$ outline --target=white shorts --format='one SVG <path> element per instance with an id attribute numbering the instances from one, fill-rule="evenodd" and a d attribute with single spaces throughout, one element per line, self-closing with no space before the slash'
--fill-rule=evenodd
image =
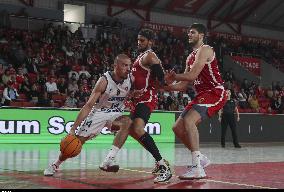
<path id="1" fill-rule="evenodd" d="M 91 139 L 99 134 L 101 134 L 100 133 L 104 127 L 106 127 L 110 128 L 114 120 L 123 115 L 123 113 L 119 112 L 110 112 L 108 113 L 100 111 L 94 110 L 93 110 L 82 123 L 78 128 L 76 135 L 88 138 L 89 139 Z"/>

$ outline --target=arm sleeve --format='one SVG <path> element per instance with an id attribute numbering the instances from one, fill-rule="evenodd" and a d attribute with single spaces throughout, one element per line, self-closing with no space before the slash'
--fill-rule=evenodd
<path id="1" fill-rule="evenodd" d="M 152 66 L 151 64 L 150 70 L 151 68 L 151 72 L 154 78 L 158 79 L 161 84 L 164 85 L 165 85 L 164 77 L 164 73 L 162 68 L 160 64 L 153 64 Z"/>

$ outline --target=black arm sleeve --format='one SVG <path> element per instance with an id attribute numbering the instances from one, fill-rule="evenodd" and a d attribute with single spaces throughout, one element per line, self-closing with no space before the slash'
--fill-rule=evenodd
<path id="1" fill-rule="evenodd" d="M 165 85 L 164 77 L 164 73 L 162 68 L 160 64 L 154 64 L 152 65 L 151 65 L 150 69 L 153 76 L 153 77 L 158 79 L 161 84 L 161 85 Z"/>

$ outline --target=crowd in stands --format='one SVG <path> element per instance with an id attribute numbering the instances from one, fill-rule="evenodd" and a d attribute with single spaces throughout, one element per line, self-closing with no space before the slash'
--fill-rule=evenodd
<path id="1" fill-rule="evenodd" d="M 124 53 L 133 59 L 137 56 L 136 47 L 136 39 L 137 31 L 131 31 L 127 34 L 115 33 L 99 31 L 95 39 L 85 40 L 80 29 L 72 33 L 67 26 L 59 25 L 55 26 L 51 23 L 46 25 L 39 31 L 31 31 L 7 28 L 0 28 L 0 104 L 6 106 L 35 107 L 64 107 L 73 108 L 82 107 L 89 97 L 94 86 L 100 76 L 106 71 L 112 69 L 112 64 L 115 56 L 119 53 Z M 270 88 L 265 89 L 257 85 L 254 82 L 248 83 L 247 79 L 243 82 L 236 82 L 234 76 L 231 71 L 224 73 L 224 78 L 227 88 L 233 91 L 234 98 L 238 101 L 240 112 L 283 113 L 284 88 L 279 81 Z M 185 60 L 190 51 L 184 39 L 176 37 L 167 31 L 160 31 L 157 36 L 158 40 L 155 45 L 155 50 L 160 58 L 165 69 L 170 69 L 175 68 L 178 73 L 183 72 Z M 186 92 L 176 92 L 170 93 L 159 91 L 158 96 L 159 100 L 157 108 L 159 110 L 181 111 L 195 96 L 195 92 L 191 86 Z M 227 51 L 231 49 L 226 41 L 226 46 L 219 40 L 214 40 L 215 45 L 221 45 L 225 47 Z"/>

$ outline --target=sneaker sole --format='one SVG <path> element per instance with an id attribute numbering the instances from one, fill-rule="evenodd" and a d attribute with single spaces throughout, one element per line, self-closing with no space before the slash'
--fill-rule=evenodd
<path id="1" fill-rule="evenodd" d="M 111 166 L 106 169 L 102 167 L 99 167 L 100 169 L 106 172 L 118 172 L 119 168 L 119 166 Z"/>
<path id="2" fill-rule="evenodd" d="M 44 176 L 49 176 L 50 177 L 54 175 L 55 174 L 48 174 L 44 173 Z"/>
<path id="3" fill-rule="evenodd" d="M 206 177 L 207 176 L 201 177 L 185 177 L 179 176 L 178 178 L 181 180 L 188 180 L 201 179 L 205 179 Z"/>

